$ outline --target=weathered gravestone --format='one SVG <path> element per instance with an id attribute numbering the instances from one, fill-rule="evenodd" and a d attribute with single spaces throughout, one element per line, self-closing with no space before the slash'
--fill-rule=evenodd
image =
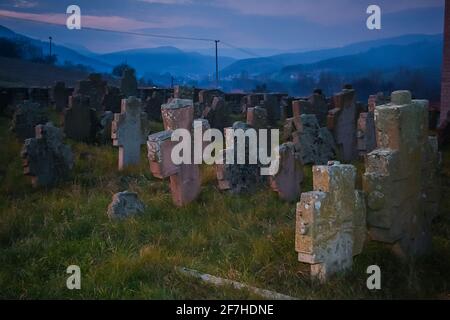
<path id="1" fill-rule="evenodd" d="M 97 133 L 97 141 L 102 144 L 110 144 L 112 140 L 111 139 L 112 122 L 114 118 L 114 113 L 110 111 L 105 111 L 102 115 L 100 119 L 100 128 L 98 132 Z"/>
<path id="2" fill-rule="evenodd" d="M 77 95 L 69 97 L 69 106 L 64 113 L 64 132 L 66 137 L 78 141 L 87 142 L 91 142 L 95 140 L 96 133 L 99 127 L 99 123 L 96 114 L 96 110 L 90 107 L 89 97 L 81 95 Z"/>
<path id="3" fill-rule="evenodd" d="M 103 108 L 103 110 L 107 111 L 111 111 L 113 113 L 120 113 L 121 111 L 121 102 L 124 97 L 119 88 L 110 86 L 108 86 L 107 91 L 103 98 L 102 104 Z"/>
<path id="4" fill-rule="evenodd" d="M 360 156 L 363 156 L 368 153 L 372 151 L 376 148 L 376 142 L 375 125 L 374 112 L 372 111 L 360 113 L 359 118 L 357 124 L 357 149 Z"/>
<path id="5" fill-rule="evenodd" d="M 268 121 L 267 110 L 264 108 L 260 106 L 254 106 L 256 107 L 251 107 L 247 108 L 247 124 L 256 129 L 264 129 L 268 127 Z"/>
<path id="6" fill-rule="evenodd" d="M 270 177 L 270 184 L 272 189 L 277 192 L 280 198 L 286 201 L 297 201 L 300 195 L 301 185 L 303 178 L 303 165 L 301 159 L 301 155 L 296 151 L 295 144 L 288 142 L 279 146 L 279 158 L 275 161 L 278 161 L 278 171 Z"/>
<path id="7" fill-rule="evenodd" d="M 257 160 L 253 164 L 250 160 L 250 141 L 246 136 L 244 141 L 238 141 L 238 137 L 235 136 L 235 130 L 243 130 L 244 134 L 249 130 L 255 130 L 242 122 L 235 122 L 231 128 L 225 128 L 226 144 L 226 149 L 222 150 L 217 157 L 222 160 L 220 164 L 216 164 L 216 175 L 218 182 L 218 189 L 225 191 L 229 191 L 235 194 L 253 192 L 267 181 L 266 177 L 261 175 L 260 170 L 261 168 Z M 238 142 L 245 146 L 245 154 L 238 155 Z M 243 157 L 244 163 L 238 163 L 239 157 Z"/>
<path id="8" fill-rule="evenodd" d="M 137 193 L 126 191 L 124 191 L 114 194 L 111 202 L 108 207 L 107 214 L 110 219 L 122 220 L 135 215 L 144 213 L 145 207 L 143 202 L 139 200 Z"/>
<path id="9" fill-rule="evenodd" d="M 174 87 L 174 98 L 177 99 L 184 99 L 191 100 L 194 102 L 192 103 L 197 102 L 198 98 L 198 94 L 196 96 L 196 92 L 198 93 L 198 92 L 195 88 L 186 86 L 177 85 L 175 86 Z"/>
<path id="10" fill-rule="evenodd" d="M 64 82 L 60 81 L 56 82 L 52 90 L 53 99 L 56 112 L 57 111 L 64 111 L 68 106 L 68 102 L 69 96 L 68 91 L 66 87 Z"/>
<path id="11" fill-rule="evenodd" d="M 147 98 L 145 102 L 145 111 L 147 114 L 150 120 L 159 121 L 163 120 L 162 119 L 161 112 L 161 107 L 166 101 L 166 93 L 162 91 L 153 91 L 152 96 Z"/>
<path id="12" fill-rule="evenodd" d="M 268 94 L 264 94 L 264 99 L 260 101 L 260 106 L 266 109 L 267 115 L 267 119 L 268 125 L 273 126 L 275 126 L 277 121 L 280 119 L 280 105 L 276 96 L 274 95 Z"/>
<path id="13" fill-rule="evenodd" d="M 313 166 L 313 185 L 314 191 L 301 194 L 301 200 L 297 205 L 295 238 L 295 246 L 299 261 L 311 265 L 311 276 L 325 282 L 334 273 L 347 270 L 352 267 L 353 256 L 361 254 L 366 237 L 366 214 L 364 198 L 360 191 L 355 190 L 356 168 L 351 165 L 342 165 L 338 162 L 330 162 L 327 166 Z"/>
<path id="14" fill-rule="evenodd" d="M 46 108 L 49 107 L 50 101 L 50 89 L 46 87 L 33 87 L 29 88 L 29 99 L 34 102 L 39 103 L 39 104 L 42 108 Z"/>
<path id="15" fill-rule="evenodd" d="M 294 117 L 298 117 L 302 115 L 308 114 L 312 114 L 316 116 L 318 122 L 321 127 L 326 126 L 327 123 L 328 105 L 326 98 L 322 93 L 321 90 L 315 90 L 315 92 L 307 99 L 300 100 L 296 100 L 292 101 L 292 113 Z"/>
<path id="16" fill-rule="evenodd" d="M 70 171 L 73 167 L 74 158 L 71 150 L 69 146 L 63 144 L 63 133 L 61 129 L 55 127 L 50 123 L 36 126 L 36 137 L 25 140 L 24 145 L 22 149 L 21 156 L 23 160 L 24 174 L 31 177 L 33 187 L 46 186 L 52 186 L 67 178 Z"/>
<path id="17" fill-rule="evenodd" d="M 103 80 L 101 74 L 97 73 L 93 73 L 89 75 L 87 80 L 82 80 L 78 82 L 73 95 L 83 95 L 89 97 L 89 106 L 94 109 L 98 112 L 101 112 L 103 107 L 102 104 L 104 97 L 107 92 L 107 82 Z"/>
<path id="18" fill-rule="evenodd" d="M 132 69 L 125 69 L 121 80 L 121 91 L 125 97 L 136 96 L 138 92 L 137 93 L 138 86 L 135 74 L 135 71 Z"/>
<path id="19" fill-rule="evenodd" d="M 349 162 L 357 158 L 356 134 L 357 130 L 356 121 L 357 123 L 357 116 L 356 94 L 354 89 L 343 89 L 342 91 L 333 97 L 334 108 L 328 112 L 327 125 L 334 137 L 339 150 L 338 156 L 342 161 Z"/>
<path id="20" fill-rule="evenodd" d="M 11 127 L 11 131 L 15 134 L 17 138 L 23 141 L 28 138 L 31 138 L 35 136 L 35 126 L 39 124 L 45 124 L 48 120 L 47 114 L 41 107 L 38 103 L 34 103 L 30 101 L 24 101 L 20 104 L 19 104 L 14 114 Z"/>
<path id="21" fill-rule="evenodd" d="M 324 127 L 320 127 L 315 115 L 309 114 L 304 114 L 299 117 L 288 119 L 285 124 L 283 137 L 286 139 L 295 143 L 297 151 L 301 154 L 303 164 L 314 164 L 318 165 L 325 164 L 330 160 L 335 159 L 336 155 L 336 147 L 334 139 L 330 131 Z"/>
<path id="22" fill-rule="evenodd" d="M 223 131 L 224 128 L 230 125 L 230 121 L 229 116 L 230 112 L 223 98 L 224 97 L 214 97 L 210 105 L 207 104 L 203 111 L 202 117 L 207 120 L 211 128 L 215 128 Z"/>
<path id="23" fill-rule="evenodd" d="M 201 190 L 201 180 L 199 166 L 191 161 L 191 164 L 181 164 L 175 165 L 172 160 L 172 151 L 177 142 L 171 141 L 172 129 L 150 135 L 147 142 L 148 153 L 148 157 L 151 171 L 154 176 L 161 179 L 170 178 L 170 186 L 172 198 L 175 205 L 180 207 L 188 204 L 197 198 Z M 204 119 L 201 125 L 206 128 L 209 126 Z M 184 125 L 184 123 L 173 123 L 172 126 L 177 127 L 180 125 Z"/>
<path id="24" fill-rule="evenodd" d="M 135 97 L 131 97 L 122 100 L 121 114 L 114 114 L 114 118 L 111 129 L 111 137 L 113 140 L 113 145 L 119 147 L 118 169 L 123 170 L 126 166 L 139 164 L 141 156 L 141 145 L 145 144 L 149 131 L 149 126 L 147 116 L 142 110 L 142 104 L 141 100 Z"/>
<path id="25" fill-rule="evenodd" d="M 394 251 L 402 257 L 411 257 L 427 253 L 431 245 L 430 224 L 434 214 L 432 208 L 437 208 L 431 203 L 437 200 L 429 192 L 436 192 L 434 188 L 428 189 L 429 183 L 425 180 L 436 177 L 436 171 L 438 155 L 435 141 L 428 139 L 427 100 L 411 100 L 411 95 L 409 91 L 397 91 L 392 93 L 391 103 L 376 107 L 375 114 L 375 120 L 377 140 L 377 149 L 367 155 L 366 160 L 366 171 L 363 177 L 363 188 L 367 195 L 368 211 L 367 218 L 370 236 L 373 240 L 391 244 Z M 436 188 L 440 184 L 436 181 L 432 181 Z"/>
<path id="26" fill-rule="evenodd" d="M 194 112 L 193 101 L 188 99 L 181 99 L 175 98 L 168 102 L 169 103 L 161 105 L 161 112 L 164 126 L 165 130 L 175 130 L 181 128 L 189 130 L 191 129 L 194 116 Z"/>

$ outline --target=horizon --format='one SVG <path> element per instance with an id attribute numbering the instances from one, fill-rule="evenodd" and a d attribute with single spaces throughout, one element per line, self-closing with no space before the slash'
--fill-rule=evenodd
<path id="1" fill-rule="evenodd" d="M 129 32 L 139 32 L 184 37 L 205 37 L 221 40 L 220 49 L 222 55 L 239 59 L 287 53 L 302 52 L 342 47 L 352 44 L 366 41 L 386 39 L 411 34 L 423 34 L 427 35 L 442 34 L 443 28 L 443 0 L 421 1 L 398 1 L 394 4 L 387 1 L 378 1 L 382 11 L 382 30 L 367 30 L 365 23 L 368 16 L 366 12 L 368 1 L 356 1 L 345 0 L 337 4 L 330 0 L 315 1 L 313 8 L 310 1 L 286 1 L 282 6 L 284 13 L 280 11 L 272 0 L 265 0 L 252 7 L 253 0 L 237 2 L 232 0 L 220 2 L 214 1 L 206 3 L 201 0 L 127 0 L 124 7 L 124 1 L 111 1 L 108 8 L 101 7 L 100 1 L 79 1 L 82 17 L 82 30 L 68 30 L 65 26 L 67 2 L 62 0 L 56 4 L 47 0 L 41 1 L 10 0 L 0 5 L 0 24 L 18 33 L 44 41 L 51 35 L 55 43 L 72 48 L 84 48 L 93 53 L 103 54 L 134 49 L 143 49 L 170 46 L 188 52 L 196 52 L 214 56 L 213 44 L 196 41 L 150 38 L 144 38 L 140 36 L 109 33 L 98 34 L 85 28 L 89 27 Z M 16 19 L 29 19 L 47 23 L 37 27 L 35 23 Z M 321 9 L 331 7 L 335 13 L 331 16 Z M 214 13 L 218 18 L 212 21 L 209 16 Z M 222 43 L 228 43 L 237 48 L 227 47 Z M 55 23 L 62 26 L 52 25 L 48 23 Z M 251 25 L 245 21 L 252 21 Z"/>

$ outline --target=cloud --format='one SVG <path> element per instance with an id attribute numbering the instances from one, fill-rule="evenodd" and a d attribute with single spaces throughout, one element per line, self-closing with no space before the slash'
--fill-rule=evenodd
<path id="1" fill-rule="evenodd" d="M 189 23 L 189 20 L 177 19 L 165 19 L 161 18 L 157 19 L 153 19 L 153 21 L 143 21 L 117 16 L 105 16 L 83 15 L 81 17 L 82 28 L 87 27 L 104 29 L 126 31 L 130 31 L 149 28 L 172 28 L 181 27 Z M 0 10 L 0 16 L 3 16 L 20 19 L 31 20 L 41 22 L 61 25 L 65 25 L 68 15 L 64 14 L 46 13 L 33 13 L 19 12 L 7 10 Z"/>

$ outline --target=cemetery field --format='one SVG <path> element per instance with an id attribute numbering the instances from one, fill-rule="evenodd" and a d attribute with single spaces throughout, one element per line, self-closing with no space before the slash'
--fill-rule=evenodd
<path id="1" fill-rule="evenodd" d="M 68 141 L 75 154 L 75 167 L 68 181 L 53 189 L 33 189 L 28 177 L 24 177 L 20 155 L 21 145 L 9 131 L 10 120 L 0 117 L 0 299 L 11 299 L 235 299 L 260 298 L 244 291 L 210 286 L 179 273 L 175 267 L 185 267 L 302 299 L 333 299 L 450 298 L 450 200 L 447 196 L 442 201 L 441 216 L 435 220 L 433 227 L 433 249 L 431 255 L 405 265 L 381 244 L 369 242 L 363 253 L 354 258 L 353 270 L 343 275 L 334 276 L 326 285 L 310 281 L 309 266 L 298 262 L 294 246 L 295 203 L 285 203 L 268 187 L 250 195 L 231 195 L 217 190 L 214 167 L 202 166 L 202 192 L 197 200 L 183 208 L 176 208 L 172 202 L 168 181 L 153 178 L 148 168 L 146 151 L 142 151 L 142 165 L 117 172 L 117 150 L 111 146 L 96 146 Z M 113 194 L 124 190 L 135 191 L 146 206 L 145 214 L 122 221 L 112 221 L 105 215 Z M 382 290 L 369 291 L 366 286 L 366 268 L 374 264 L 379 265 L 382 273 Z M 81 290 L 70 291 L 66 287 L 66 267 L 77 264 L 81 269 Z M 450 148 L 443 152 L 443 195 L 450 194 Z M 304 166 L 305 177 L 301 191 L 312 191 L 311 166 Z M 152 133 L 162 129 L 162 124 L 154 123 Z M 361 174 L 363 164 L 355 162 Z"/>

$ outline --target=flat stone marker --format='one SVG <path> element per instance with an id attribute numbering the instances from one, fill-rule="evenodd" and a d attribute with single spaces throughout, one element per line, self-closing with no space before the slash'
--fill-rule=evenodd
<path id="1" fill-rule="evenodd" d="M 140 99 L 134 97 L 130 97 L 127 99 L 122 99 L 122 110 L 120 114 L 115 114 L 112 126 L 111 138 L 113 139 L 113 145 L 119 147 L 119 154 L 118 169 L 123 170 L 126 166 L 140 164 L 141 145 L 146 143 L 146 139 L 148 135 L 149 131 L 147 116 L 146 114 L 142 112 L 142 104 Z"/>
<path id="2" fill-rule="evenodd" d="M 330 162 L 327 166 L 313 166 L 313 179 L 314 191 L 301 194 L 301 201 L 297 204 L 296 223 L 296 236 L 295 245 L 299 261 L 311 265 L 311 276 L 322 281 L 326 280 L 335 273 L 348 270 L 352 267 L 353 256 L 360 254 L 366 238 L 366 215 L 364 198 L 360 192 L 355 190 L 356 168 L 351 165 L 342 165 L 338 162 Z"/>
<path id="3" fill-rule="evenodd" d="M 161 105 L 161 112 L 163 120 L 165 130 L 175 130 L 181 128 L 191 130 L 193 119 L 194 121 L 194 108 L 193 101 L 188 99 L 179 99 L 175 98 L 166 104 Z"/>
<path id="4" fill-rule="evenodd" d="M 25 140 L 24 145 L 22 149 L 21 156 L 23 160 L 24 174 L 31 177 L 33 187 L 48 186 L 52 186 L 67 178 L 73 166 L 74 157 L 70 147 L 63 143 L 63 133 L 61 129 L 55 127 L 50 123 L 36 126 L 36 137 Z"/>

